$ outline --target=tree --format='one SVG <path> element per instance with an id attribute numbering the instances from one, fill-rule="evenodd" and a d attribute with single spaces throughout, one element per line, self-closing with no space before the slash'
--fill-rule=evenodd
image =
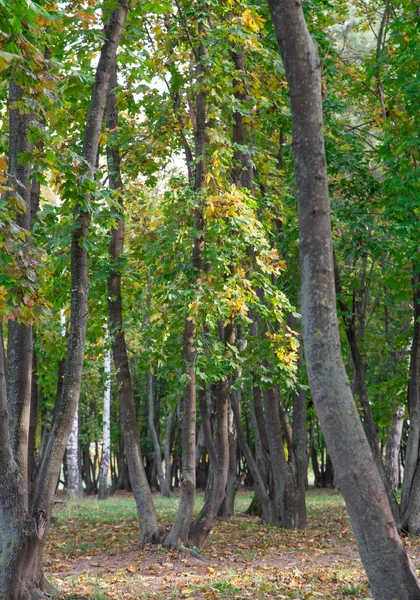
<path id="1" fill-rule="evenodd" d="M 302 298 L 303 339 L 311 392 L 329 449 L 338 481 L 347 505 L 360 553 L 374 597 L 383 600 L 395 598 L 420 598 L 420 585 L 413 567 L 396 529 L 384 486 L 380 477 L 358 416 L 342 359 L 337 319 L 327 171 L 324 146 L 322 107 L 321 70 L 317 48 L 307 29 L 301 4 L 284 0 L 270 0 L 269 4 L 288 83 L 292 111 L 293 143 L 299 219 Z"/>
<path id="2" fill-rule="evenodd" d="M 1 545 L 2 558 L 0 568 L 0 595 L 6 600 L 22 600 L 28 598 L 42 598 L 44 590 L 48 587 L 43 575 L 41 561 L 45 538 L 49 528 L 56 487 L 66 443 L 76 411 L 79 398 L 86 333 L 88 290 L 87 254 L 84 244 L 88 231 L 90 218 L 88 210 L 88 193 L 81 179 L 77 192 L 71 243 L 71 310 L 68 349 L 62 388 L 57 404 L 47 445 L 35 484 L 32 507 L 27 507 L 27 488 L 26 469 L 22 468 L 23 476 L 13 455 L 9 426 L 6 388 L 4 379 L 5 365 L 2 338 L 0 346 L 1 395 L 0 399 L 2 436 L 0 442 L 0 460 L 3 477 L 0 494 L 0 520 L 3 530 L 8 534 L 2 536 Z M 96 164 L 99 138 L 101 131 L 112 60 L 119 43 L 128 8 L 128 2 L 122 1 L 112 12 L 107 28 L 93 87 L 83 142 L 81 176 L 93 177 Z"/>

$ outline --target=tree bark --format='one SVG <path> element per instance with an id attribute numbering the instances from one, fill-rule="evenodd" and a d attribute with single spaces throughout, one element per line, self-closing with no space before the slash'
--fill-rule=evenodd
<path id="1" fill-rule="evenodd" d="M 400 482 L 401 447 L 401 440 L 404 420 L 405 406 L 399 406 L 396 411 L 388 430 L 388 436 L 386 448 L 386 455 L 385 468 L 391 488 L 395 491 L 398 489 Z"/>
<path id="2" fill-rule="evenodd" d="M 110 434 L 111 416 L 111 353 L 109 349 L 105 347 L 104 354 L 104 367 L 105 383 L 103 403 L 103 438 L 102 449 L 99 473 L 99 484 L 98 499 L 102 500 L 108 498 L 109 493 L 108 482 L 108 476 L 111 453 L 111 438 Z"/>
<path id="3" fill-rule="evenodd" d="M 302 318 L 304 347 L 311 393 L 320 419 L 337 478 L 347 506 L 361 556 L 375 600 L 412 600 L 420 598 L 420 587 L 416 572 L 397 532 L 383 482 L 380 477 L 355 406 L 342 357 L 337 319 L 327 171 L 324 145 L 320 62 L 316 46 L 307 29 L 301 3 L 288 0 L 270 0 L 269 4 L 288 82 L 292 109 L 293 147 L 298 204 L 300 257 L 302 285 Z"/>
<path id="4" fill-rule="evenodd" d="M 416 268 L 412 278 L 413 298 L 413 333 L 410 360 L 410 368 L 408 388 L 408 407 L 410 423 L 408 442 L 405 459 L 402 492 L 402 502 L 401 506 L 403 518 L 402 527 L 416 535 L 420 535 L 420 499 L 419 482 L 420 476 L 419 469 L 420 427 L 420 275 Z"/>
<path id="5" fill-rule="evenodd" d="M 109 326 L 112 343 L 112 350 L 120 401 L 120 413 L 121 425 L 124 436 L 124 442 L 132 489 L 136 503 L 140 530 L 140 540 L 142 544 L 152 541 L 159 541 L 161 534 L 151 492 L 144 467 L 140 444 L 133 390 L 123 323 L 123 314 L 121 284 L 121 274 L 118 266 L 118 262 L 123 253 L 124 241 L 124 220 L 122 216 L 123 204 L 119 149 L 107 146 L 107 158 L 110 189 L 119 193 L 120 212 L 116 214 L 117 227 L 112 232 L 110 247 L 111 265 L 108 281 Z M 106 123 L 109 130 L 115 129 L 118 125 L 118 113 L 116 105 L 115 92 L 117 82 L 116 59 L 111 66 L 111 81 L 107 99 L 106 118 Z"/>
<path id="6" fill-rule="evenodd" d="M 154 422 L 154 411 L 153 388 L 153 376 L 150 370 L 146 372 L 147 384 L 148 410 L 148 419 L 149 429 L 152 440 L 154 451 L 154 456 L 160 493 L 162 497 L 170 497 L 170 488 L 169 483 L 163 471 L 161 451 L 160 445 Z"/>
<path id="7" fill-rule="evenodd" d="M 31 326 L 11 319 L 8 323 L 7 365 L 7 393 L 9 412 L 9 419 L 12 448 L 18 467 L 25 481 L 28 481 L 28 439 L 31 399 L 32 367 L 32 357 L 33 347 Z M 16 215 L 16 225 L 25 230 L 28 236 L 31 228 L 31 186 L 30 179 L 31 163 L 21 164 L 19 157 L 20 153 L 31 151 L 31 145 L 28 139 L 28 128 L 34 115 L 22 113 L 18 108 L 10 109 L 9 116 L 10 139 L 8 158 L 8 183 L 13 189 L 12 194 L 19 198 L 23 204 L 24 211 Z M 9 104 L 20 101 L 23 96 L 23 90 L 13 82 L 9 85 Z M 25 244 L 28 250 L 29 243 L 27 238 Z"/>
<path id="8" fill-rule="evenodd" d="M 182 437 L 182 472 L 180 501 L 175 522 L 165 541 L 165 547 L 176 547 L 185 546 L 188 542 L 188 533 L 192 518 L 195 499 L 196 475 L 195 471 L 196 421 L 196 374 L 195 370 L 196 352 L 196 325 L 192 316 L 187 316 L 184 332 L 184 370 L 188 377 L 188 382 L 185 387 L 183 396 Z M 206 51 L 202 37 L 204 35 L 202 21 L 199 25 L 200 42 L 197 54 L 196 73 L 198 88 L 196 103 L 195 157 L 196 163 L 194 177 L 194 190 L 198 195 L 203 191 L 205 184 L 206 113 L 205 67 L 203 61 Z M 201 204 L 195 211 L 194 220 L 195 235 L 192 260 L 195 276 L 193 286 L 197 292 L 201 284 L 202 268 L 202 254 L 204 247 L 204 220 Z"/>
<path id="9" fill-rule="evenodd" d="M 66 446 L 67 479 L 67 498 L 80 498 L 82 495 L 82 489 L 80 473 L 79 458 L 79 409 L 77 407 L 69 437 Z"/>

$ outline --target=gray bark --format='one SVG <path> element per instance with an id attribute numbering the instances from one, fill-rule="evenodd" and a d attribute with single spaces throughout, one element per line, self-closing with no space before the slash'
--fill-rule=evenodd
<path id="1" fill-rule="evenodd" d="M 355 406 L 342 357 L 337 319 L 327 171 L 324 146 L 320 62 L 316 46 L 307 29 L 301 3 L 288 0 L 270 0 L 269 4 L 288 82 L 292 109 L 293 147 L 298 203 L 302 296 L 303 341 L 311 392 L 334 466 L 335 473 L 347 506 L 360 553 L 375 600 L 414 600 L 420 597 L 420 587 L 416 572 L 397 532 L 383 482 L 379 474 Z"/>
<path id="2" fill-rule="evenodd" d="M 32 367 L 32 326 L 11 319 L 8 323 L 7 365 L 7 390 L 12 448 L 18 467 L 25 481 L 28 481 L 28 439 L 31 399 Z M 8 162 L 8 183 L 14 189 L 11 194 L 19 198 L 25 211 L 16 215 L 16 224 L 29 233 L 31 226 L 31 185 L 30 181 L 31 163 L 23 164 L 19 161 L 19 153 L 28 152 L 32 149 L 28 139 L 28 128 L 33 116 L 20 111 L 17 107 L 9 111 L 9 129 L 10 127 Z M 9 87 L 9 103 L 18 102 L 23 96 L 23 90 L 12 82 Z M 29 244 L 28 239 L 25 244 Z"/>

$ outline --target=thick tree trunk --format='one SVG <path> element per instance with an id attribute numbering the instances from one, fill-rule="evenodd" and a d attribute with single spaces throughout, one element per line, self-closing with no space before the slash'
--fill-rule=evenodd
<path id="1" fill-rule="evenodd" d="M 195 464 L 196 428 L 196 374 L 195 370 L 196 352 L 196 325 L 192 316 L 187 316 L 184 332 L 184 366 L 185 372 L 188 376 L 188 382 L 184 389 L 182 412 L 183 412 L 182 431 L 182 472 L 180 501 L 175 522 L 165 541 L 165 547 L 179 547 L 188 543 L 188 533 L 192 518 L 195 499 Z M 203 62 L 206 52 L 204 44 L 201 39 L 198 50 L 196 68 L 197 82 L 199 87 L 196 100 L 195 156 L 196 160 L 194 179 L 194 191 L 200 194 L 204 188 L 205 182 L 206 113 L 206 92 L 204 79 L 205 69 Z M 195 209 L 194 222 L 195 235 L 192 262 L 195 273 L 194 287 L 197 291 L 201 283 L 202 269 L 202 254 L 204 247 L 204 239 L 203 235 L 204 223 L 202 206 Z M 199 35 L 203 36 L 203 26 L 200 21 L 199 28 Z"/>
<path id="2" fill-rule="evenodd" d="M 396 411 L 388 430 L 388 435 L 386 449 L 386 457 L 385 468 L 390 485 L 392 490 L 396 491 L 398 488 L 400 483 L 401 447 L 401 442 L 404 419 L 405 407 L 403 406 L 399 406 Z"/>
<path id="3" fill-rule="evenodd" d="M 131 484 L 137 507 L 140 531 L 140 540 L 142 544 L 152 541 L 159 541 L 161 534 L 151 492 L 144 467 L 140 444 L 133 390 L 123 324 L 122 296 L 121 287 L 121 274 L 117 265 L 123 252 L 124 240 L 124 219 L 117 214 L 117 228 L 113 229 L 110 246 L 110 253 L 112 262 L 108 280 L 108 296 L 110 333 L 112 341 L 112 350 L 116 373 L 120 403 L 120 416 L 129 471 Z M 117 84 L 116 61 L 110 67 L 112 67 L 111 81 L 107 99 L 106 120 L 108 130 L 115 129 L 118 125 L 118 115 L 114 90 Z M 120 172 L 120 158 L 118 149 L 107 146 L 107 157 L 110 189 L 117 191 L 122 189 L 122 184 Z M 122 208 L 122 194 L 118 198 Z"/>
<path id="4" fill-rule="evenodd" d="M 79 456 L 79 443 L 78 439 L 79 435 L 79 412 L 77 407 L 69 437 L 66 446 L 67 481 L 67 498 L 80 498 L 82 495 L 82 489 L 80 473 Z"/>
<path id="5" fill-rule="evenodd" d="M 9 412 L 9 419 L 12 448 L 18 467 L 25 481 L 28 481 L 28 435 L 30 415 L 32 372 L 32 326 L 11 319 L 8 323 L 7 365 L 7 393 Z M 9 117 L 10 139 L 8 158 L 8 181 L 14 192 L 23 202 L 25 211 L 16 214 L 16 224 L 29 233 L 31 226 L 31 185 L 30 180 L 31 164 L 20 164 L 18 154 L 32 150 L 28 138 L 28 128 L 33 117 L 16 108 L 10 110 Z M 9 104 L 18 102 L 22 99 L 23 93 L 22 89 L 12 82 L 9 87 Z"/>
<path id="6" fill-rule="evenodd" d="M 298 202 L 302 295 L 303 340 L 311 393 L 317 410 L 340 487 L 347 505 L 359 550 L 375 600 L 414 600 L 420 598 L 420 587 L 416 572 L 398 535 L 384 486 L 377 469 L 352 396 L 341 353 L 334 284 L 334 272 L 327 172 L 324 146 L 320 62 L 316 46 L 307 29 L 301 3 L 288 0 L 270 0 L 269 4 L 288 81 L 292 109 L 293 145 Z"/>
<path id="7" fill-rule="evenodd" d="M 103 403 L 103 437 L 101 458 L 99 472 L 99 482 L 98 499 L 102 500 L 108 498 L 109 493 L 108 482 L 108 476 L 111 453 L 111 438 L 110 434 L 111 416 L 111 353 L 109 349 L 105 347 L 104 356 L 104 367 L 105 383 Z"/>

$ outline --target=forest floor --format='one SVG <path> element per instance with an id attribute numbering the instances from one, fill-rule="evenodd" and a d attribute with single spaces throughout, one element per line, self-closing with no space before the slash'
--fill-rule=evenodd
<path id="1" fill-rule="evenodd" d="M 143 548 L 139 546 L 135 503 L 131 496 L 124 494 L 99 502 L 95 497 L 56 505 L 54 523 L 46 549 L 45 561 L 47 576 L 61 591 L 66 600 L 89 598 L 97 600 L 144 599 L 166 600 L 186 598 L 195 599 L 306 599 L 370 599 L 369 588 L 361 564 L 342 498 L 336 491 L 311 489 L 307 494 L 308 526 L 306 532 L 293 532 L 262 524 L 258 518 L 243 515 L 252 497 L 252 493 L 242 492 L 237 497 L 235 517 L 228 521 L 217 521 L 199 556 L 171 551 L 152 545 Z M 175 517 L 178 499 L 155 499 L 161 525 L 169 527 Z M 420 568 L 420 540 L 406 537 L 405 542 L 416 567 Z M 202 495 L 197 498 L 196 509 L 201 509 Z"/>

